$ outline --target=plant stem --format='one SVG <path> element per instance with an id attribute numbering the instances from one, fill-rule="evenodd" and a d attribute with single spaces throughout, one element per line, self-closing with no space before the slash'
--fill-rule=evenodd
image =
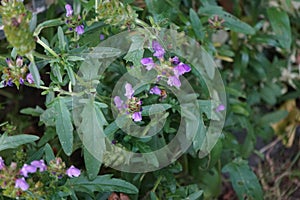
<path id="1" fill-rule="evenodd" d="M 39 53 L 35 51 L 33 51 L 33 55 L 38 58 L 45 60 L 52 60 L 53 58 L 49 56 Z"/>
<path id="2" fill-rule="evenodd" d="M 53 50 L 46 44 L 41 40 L 40 41 L 39 37 L 37 37 L 37 41 L 36 42 L 42 46 L 45 48 L 43 49 L 46 49 L 49 53 L 53 55 L 54 57 L 59 58 L 58 54 Z"/>
<path id="3" fill-rule="evenodd" d="M 162 179 L 162 176 L 159 176 L 152 190 L 152 192 L 156 192 L 155 191 L 160 183 Z"/>

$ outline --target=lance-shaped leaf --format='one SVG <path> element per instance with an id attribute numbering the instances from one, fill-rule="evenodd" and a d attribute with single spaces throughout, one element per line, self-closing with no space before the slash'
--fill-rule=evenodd
<path id="1" fill-rule="evenodd" d="M 89 181 L 87 177 L 81 176 L 77 178 L 75 178 L 69 179 L 66 185 L 68 188 L 72 188 L 75 191 L 85 192 L 90 194 L 97 191 L 100 192 L 110 192 L 114 191 L 117 192 L 121 192 L 130 194 L 134 194 L 138 193 L 138 189 L 133 185 L 132 184 L 120 179 L 112 178 L 111 179 L 112 175 L 102 175 L 104 176 L 99 176 L 94 179 L 93 181 Z"/>
<path id="2" fill-rule="evenodd" d="M 100 161 L 102 161 L 103 156 L 103 152 L 104 152 L 106 148 L 105 143 L 105 137 L 103 127 L 103 125 L 107 123 L 106 121 L 102 121 L 98 114 L 97 113 L 102 111 L 97 107 L 99 106 L 95 106 L 95 103 L 93 99 L 86 101 L 81 114 L 82 121 L 79 127 L 79 130 L 82 134 L 82 142 L 88 152 L 94 157 Z"/>
<path id="3" fill-rule="evenodd" d="M 21 135 L 9 136 L 7 134 L 3 134 L 0 138 L 0 151 L 8 149 L 11 149 L 16 148 L 21 145 L 33 142 L 39 139 L 39 137 L 38 136 L 30 135 L 24 135 L 26 134 Z"/>
<path id="4" fill-rule="evenodd" d="M 63 98 L 59 97 L 54 101 L 54 105 L 53 105 L 55 112 L 55 125 L 59 140 L 64 151 L 67 155 L 71 155 L 73 148 L 73 127 L 70 113 L 64 101 L 63 102 Z"/>

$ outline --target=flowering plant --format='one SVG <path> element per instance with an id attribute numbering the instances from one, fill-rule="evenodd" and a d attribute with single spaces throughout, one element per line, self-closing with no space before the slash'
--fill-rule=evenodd
<path id="1" fill-rule="evenodd" d="M 291 37 L 296 41 L 298 33 L 292 37 L 298 27 L 296 8 L 288 9 L 282 2 L 277 5 L 259 6 L 254 3 L 232 5 L 231 9 L 219 6 L 224 1 L 159 1 L 155 0 L 135 1 L 102 0 L 44 1 L 43 6 L 37 6 L 38 1 L 2 0 L 0 6 L 0 42 L 1 96 L 7 97 L 0 106 L 5 112 L 5 116 L 1 115 L 0 156 L 0 198 L 38 199 L 201 199 L 232 198 L 233 190 L 238 198 L 264 199 L 263 189 L 257 177 L 262 177 L 258 170 L 253 171 L 248 164 L 254 154 L 256 141 L 270 139 L 277 134 L 286 146 L 291 146 L 296 135 L 295 128 L 299 123 L 298 108 L 292 113 L 291 105 L 296 108 L 299 83 L 298 71 L 293 66 L 300 63 L 297 42 L 293 45 Z M 288 103 L 288 114 L 277 106 L 290 97 L 295 103 Z M 269 47 L 274 48 L 275 54 L 270 57 Z M 289 130 L 289 137 L 282 135 L 283 130 Z M 290 27 L 290 22 L 296 26 L 295 30 Z M 264 147 L 259 155 L 263 157 Z"/>

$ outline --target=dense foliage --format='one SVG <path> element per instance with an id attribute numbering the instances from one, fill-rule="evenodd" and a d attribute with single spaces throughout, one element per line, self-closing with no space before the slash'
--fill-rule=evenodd
<path id="1" fill-rule="evenodd" d="M 40 1 L 2 0 L 0 7 L 0 26 L 4 33 L 0 32 L 1 105 L 0 166 L 0 198 L 49 199 L 253 199 L 300 199 L 299 150 L 299 135 L 297 131 L 300 121 L 300 80 L 299 1 L 283 0 L 266 1 L 260 0 L 201 0 L 155 0 L 125 1 L 109 0 Z"/>

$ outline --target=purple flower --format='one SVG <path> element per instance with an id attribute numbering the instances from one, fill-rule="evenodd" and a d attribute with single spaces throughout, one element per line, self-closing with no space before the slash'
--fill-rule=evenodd
<path id="1" fill-rule="evenodd" d="M 179 58 L 176 56 L 170 59 L 170 60 L 174 65 L 178 65 L 180 62 Z"/>
<path id="2" fill-rule="evenodd" d="M 100 34 L 100 40 L 104 40 L 105 38 L 106 37 L 102 34 Z"/>
<path id="3" fill-rule="evenodd" d="M 12 68 L 13 66 L 13 64 L 10 58 L 6 58 L 6 62 L 8 66 L 8 67 Z"/>
<path id="4" fill-rule="evenodd" d="M 134 91 L 131 84 L 127 83 L 126 82 L 125 87 L 126 93 L 124 95 L 129 99 L 133 97 Z"/>
<path id="5" fill-rule="evenodd" d="M 181 83 L 178 77 L 174 76 L 170 76 L 168 79 L 167 84 L 171 86 L 174 86 L 178 88 L 181 86 Z"/>
<path id="6" fill-rule="evenodd" d="M 42 172 L 46 170 L 47 168 L 46 163 L 45 165 L 44 160 L 40 160 L 38 161 L 36 160 L 31 162 L 31 166 L 33 166 L 40 169 L 38 170 L 41 172 Z"/>
<path id="7" fill-rule="evenodd" d="M 221 104 L 216 108 L 216 112 L 220 112 L 225 110 L 226 106 L 225 108 L 225 105 Z"/>
<path id="8" fill-rule="evenodd" d="M 153 56 L 157 57 L 159 59 L 163 58 L 165 53 L 165 51 L 162 47 L 157 41 L 153 40 L 152 43 L 152 47 L 155 52 L 154 52 Z"/>
<path id="9" fill-rule="evenodd" d="M 114 98 L 114 102 L 118 110 L 122 110 L 120 109 L 124 108 L 123 101 L 119 96 L 115 96 Z"/>
<path id="10" fill-rule="evenodd" d="M 22 67 L 23 65 L 23 58 L 20 56 L 18 56 L 16 60 L 16 64 L 18 67 Z"/>
<path id="11" fill-rule="evenodd" d="M 24 80 L 21 76 L 19 79 L 19 82 L 22 86 L 24 84 Z"/>
<path id="12" fill-rule="evenodd" d="M 155 67 L 155 64 L 152 58 L 150 56 L 149 58 L 145 58 L 141 59 L 141 64 L 147 67 L 145 68 L 148 70 L 150 70 Z"/>
<path id="13" fill-rule="evenodd" d="M 35 173 L 37 169 L 35 166 L 24 164 L 20 171 L 20 174 L 24 176 L 24 177 L 28 177 L 28 173 Z"/>
<path id="14" fill-rule="evenodd" d="M 152 94 L 161 95 L 161 91 L 159 87 L 158 86 L 154 86 L 154 87 L 150 89 L 149 93 Z"/>
<path id="15" fill-rule="evenodd" d="M 0 155 L 0 169 L 1 171 L 4 167 L 5 169 L 5 165 L 4 161 Z"/>
<path id="16" fill-rule="evenodd" d="M 183 74 L 187 72 L 190 72 L 191 70 L 190 66 L 181 62 L 175 67 L 174 68 L 174 75 L 178 77 Z"/>
<path id="17" fill-rule="evenodd" d="M 142 119 L 142 117 L 141 112 L 136 112 L 132 114 L 132 119 L 135 121 L 141 121 Z"/>
<path id="18" fill-rule="evenodd" d="M 31 73 L 29 73 L 28 75 L 27 73 L 26 79 L 29 84 L 33 84 L 34 82 L 34 81 L 33 77 Z"/>
<path id="19" fill-rule="evenodd" d="M 76 27 L 75 30 L 76 31 L 78 35 L 82 35 L 84 32 L 84 26 L 82 25 L 80 25 Z"/>
<path id="20" fill-rule="evenodd" d="M 4 84 L 5 86 L 9 86 L 12 87 L 13 86 L 13 82 L 11 78 L 6 82 L 6 80 Z"/>
<path id="21" fill-rule="evenodd" d="M 66 4 L 65 6 L 66 12 L 66 17 L 68 17 L 72 16 L 73 12 L 72 6 L 70 4 Z"/>
<path id="22" fill-rule="evenodd" d="M 24 191 L 28 190 L 29 186 L 25 180 L 25 178 L 23 177 L 18 179 L 17 179 L 15 183 L 15 188 L 19 188 L 23 191 Z"/>
<path id="23" fill-rule="evenodd" d="M 66 170 L 66 174 L 70 177 L 76 177 L 80 176 L 81 173 L 79 169 L 75 168 L 73 165 L 68 169 Z"/>

